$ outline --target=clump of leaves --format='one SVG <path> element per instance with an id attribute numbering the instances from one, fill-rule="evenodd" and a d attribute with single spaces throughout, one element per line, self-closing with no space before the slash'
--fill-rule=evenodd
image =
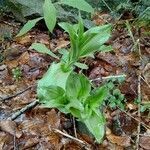
<path id="1" fill-rule="evenodd" d="M 140 111 L 142 112 L 149 111 L 150 112 L 150 103 L 148 102 L 142 103 L 137 97 L 134 101 L 134 103 L 138 105 L 139 103 L 140 105 Z M 149 114 L 150 114 L 150 113 L 149 113 Z"/>
<path id="2" fill-rule="evenodd" d="M 20 78 L 21 80 L 22 74 L 22 72 L 20 68 L 18 67 L 12 69 L 13 78 L 18 81 Z"/>
<path id="3" fill-rule="evenodd" d="M 108 94 L 107 86 L 103 86 L 99 88 L 92 89 L 90 81 L 84 75 L 76 74 L 74 71 L 75 67 L 78 67 L 82 69 L 87 69 L 88 67 L 87 65 L 79 62 L 81 58 L 90 57 L 94 55 L 94 52 L 100 51 L 105 52 L 112 50 L 111 46 L 106 46 L 104 43 L 109 39 L 111 31 L 111 25 L 105 25 L 91 28 L 85 32 L 82 18 L 79 15 L 79 20 L 78 24 L 73 24 L 63 22 L 58 24 L 69 34 L 70 40 L 70 48 L 61 50 L 59 52 L 62 56 L 61 58 L 49 50 L 45 45 L 38 43 L 33 43 L 30 48 L 34 49 L 38 51 L 49 55 L 59 60 L 58 63 L 53 62 L 43 78 L 38 81 L 38 85 L 37 92 L 40 102 L 46 106 L 52 108 L 52 107 L 57 108 L 64 113 L 70 113 L 79 120 L 83 122 L 94 136 L 97 140 L 97 142 L 101 142 L 104 134 L 105 120 L 103 115 L 99 108 L 104 100 Z"/>
<path id="4" fill-rule="evenodd" d="M 150 103 L 148 102 L 149 103 L 145 103 L 141 104 L 140 111 L 142 112 L 149 111 L 150 112 Z M 150 113 L 148 114 L 150 115 Z"/>
<path id="5" fill-rule="evenodd" d="M 105 105 L 109 106 L 110 108 L 115 109 L 118 107 L 122 109 L 124 109 L 125 105 L 125 102 L 126 100 L 124 96 L 119 89 L 117 85 L 118 84 L 117 82 L 121 83 L 124 79 L 122 78 L 114 79 L 116 78 L 109 80 L 107 84 L 107 88 L 109 89 L 109 93 L 106 102 L 105 100 Z"/>
<path id="6" fill-rule="evenodd" d="M 39 97 L 40 102 L 44 104 L 46 107 L 59 109 L 60 111 L 66 114 L 70 113 L 71 114 L 86 125 L 89 130 L 94 136 L 98 142 L 102 142 L 101 141 L 104 135 L 105 127 L 105 119 L 101 111 L 99 110 L 102 105 L 104 99 L 107 97 L 108 91 L 106 86 L 103 86 L 93 90 L 92 91 L 91 84 L 87 78 L 83 75 L 72 72 L 68 77 L 66 83 L 65 89 L 59 86 L 53 86 L 55 85 L 39 87 L 41 88 L 41 89 L 38 95 Z"/>

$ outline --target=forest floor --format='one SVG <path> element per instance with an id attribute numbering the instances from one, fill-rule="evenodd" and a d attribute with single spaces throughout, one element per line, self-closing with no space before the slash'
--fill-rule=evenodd
<path id="1" fill-rule="evenodd" d="M 126 75 L 125 81 L 117 86 L 125 96 L 126 100 L 124 103 L 125 109 L 121 109 L 118 107 L 111 109 L 105 106 L 104 110 L 107 123 L 106 126 L 106 133 L 102 144 L 96 144 L 93 138 L 78 129 L 79 128 L 73 116 L 61 114 L 58 110 L 45 108 L 37 103 L 36 88 L 37 80 L 41 78 L 43 74 L 47 71 L 49 65 L 56 60 L 48 56 L 36 52 L 29 48 L 32 43 L 39 42 L 47 45 L 53 52 L 57 53 L 57 50 L 69 46 L 69 40 L 67 34 L 58 29 L 55 30 L 54 35 L 50 37 L 47 32 L 40 27 L 35 28 L 24 36 L 12 39 L 8 37 L 14 35 L 21 29 L 19 24 L 10 19 L 7 19 L 0 22 L 0 103 L 0 150 L 6 150 L 17 149 L 22 150 L 26 149 L 43 150 L 78 150 L 82 149 L 101 150 L 121 150 L 126 149 L 131 150 L 135 149 L 146 150 L 150 150 L 150 97 L 150 37 L 144 34 L 145 29 L 142 27 L 140 31 L 133 27 L 132 32 L 136 41 L 139 39 L 139 48 L 135 47 L 133 40 L 125 26 L 124 21 L 114 23 L 114 28 L 110 40 L 107 42 L 113 46 L 113 52 L 103 53 L 97 53 L 94 59 L 83 60 L 89 67 L 88 71 L 84 71 L 84 74 L 93 80 L 99 78 L 95 82 L 96 85 L 100 85 L 102 77 L 122 75 Z M 98 15 L 95 21 L 98 24 L 103 24 L 103 20 Z M 141 113 L 141 106 L 142 107 L 147 110 Z M 7 38 L 2 37 L 7 34 Z"/>

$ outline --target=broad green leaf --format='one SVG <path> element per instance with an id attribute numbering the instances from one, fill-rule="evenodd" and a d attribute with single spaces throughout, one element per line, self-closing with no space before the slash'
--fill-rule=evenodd
<path id="1" fill-rule="evenodd" d="M 59 59 L 59 57 L 57 56 L 47 48 L 44 44 L 40 43 L 33 43 L 30 48 L 31 48 L 37 51 L 38 52 L 45 54 L 47 54 L 57 59 Z"/>
<path id="2" fill-rule="evenodd" d="M 90 108 L 88 104 L 85 104 L 84 108 L 84 112 L 80 114 L 82 115 L 81 116 L 82 120 L 84 120 L 88 118 L 90 118 L 91 114 L 92 116 L 93 109 L 92 111 L 91 106 Z"/>
<path id="3" fill-rule="evenodd" d="M 88 43 L 86 43 L 82 48 L 82 52 L 81 50 L 80 56 L 84 57 L 85 56 L 100 49 L 100 48 L 110 37 L 110 33 L 106 33 L 104 34 L 98 34 L 88 41 Z"/>
<path id="4" fill-rule="evenodd" d="M 70 110 L 67 109 L 69 112 L 70 113 L 75 117 L 79 119 L 81 119 L 81 111 L 80 110 L 73 107 L 71 107 Z"/>
<path id="5" fill-rule="evenodd" d="M 69 103 L 64 107 L 69 111 L 67 112 L 70 112 L 74 117 L 81 118 L 81 115 L 84 110 L 84 107 L 82 103 L 77 99 L 73 99 L 69 101 L 71 102 Z"/>
<path id="6" fill-rule="evenodd" d="M 56 9 L 52 3 L 51 0 L 45 0 L 43 7 L 44 19 L 47 26 L 50 32 L 52 32 L 56 24 Z"/>
<path id="7" fill-rule="evenodd" d="M 86 103 L 86 104 L 90 104 L 88 105 L 90 106 L 92 110 L 99 107 L 100 105 L 101 107 L 101 103 L 102 104 L 104 99 L 107 97 L 108 93 L 108 89 L 104 86 L 101 86 L 103 87 L 100 87 L 94 90 L 91 95 L 87 98 Z"/>
<path id="8" fill-rule="evenodd" d="M 55 86 L 50 86 L 46 87 L 40 87 L 40 91 L 42 92 L 38 93 L 38 95 L 39 101 L 44 104 L 50 108 L 53 108 L 54 107 L 59 109 L 61 107 L 65 107 L 65 105 L 67 101 L 65 96 L 65 92 L 61 87 Z"/>
<path id="9" fill-rule="evenodd" d="M 77 66 L 79 68 L 84 69 L 88 69 L 88 66 L 86 64 L 77 62 L 76 61 L 75 66 Z"/>
<path id="10" fill-rule="evenodd" d="M 80 13 L 79 14 L 79 20 L 78 27 L 79 25 L 78 30 L 79 40 L 83 38 L 82 37 L 84 33 L 84 27 L 83 20 Z"/>
<path id="11" fill-rule="evenodd" d="M 36 23 L 40 21 L 40 20 L 44 18 L 42 17 L 39 18 L 31 20 L 28 21 L 23 27 L 17 35 L 16 37 L 17 37 L 21 36 L 25 34 L 34 27 Z"/>
<path id="12" fill-rule="evenodd" d="M 84 110 L 84 108 L 81 102 L 77 99 L 70 100 L 70 103 L 67 105 L 66 106 L 67 109 L 74 108 L 79 110 L 82 111 Z"/>
<path id="13" fill-rule="evenodd" d="M 107 35 L 111 33 L 111 26 L 109 23 L 108 25 L 98 26 L 99 27 L 94 27 L 90 29 L 85 32 L 84 33 L 81 40 L 80 41 L 81 45 L 80 43 L 80 48 L 82 51 L 82 48 L 95 38 L 97 35 L 100 35 L 97 40 L 103 36 Z M 97 50 L 99 50 L 99 49 L 101 45 L 99 45 Z M 96 45 L 98 44 L 97 42 Z"/>
<path id="14" fill-rule="evenodd" d="M 60 2 L 63 4 L 68 5 L 72 7 L 76 8 L 80 10 L 92 13 L 94 12 L 94 10 L 91 5 L 90 5 L 84 0 L 61 0 Z"/>
<path id="15" fill-rule="evenodd" d="M 65 30 L 65 31 L 69 33 L 70 40 L 71 46 L 71 50 L 69 54 L 69 60 L 70 62 L 74 62 L 77 61 L 78 57 L 79 59 L 79 46 L 78 48 L 79 42 L 78 35 L 77 33 L 79 26 L 78 24 L 74 25 L 70 25 L 72 24 L 61 22 L 63 23 L 59 23 L 59 26 Z"/>
<path id="16" fill-rule="evenodd" d="M 38 93 L 41 92 L 42 92 L 39 88 L 44 86 L 44 87 L 46 86 L 47 87 L 52 85 L 61 87 L 61 88 L 65 89 L 66 85 L 66 83 L 67 79 L 71 72 L 71 70 L 67 72 L 63 72 L 61 66 L 63 64 L 59 63 L 55 64 L 56 63 L 52 63 L 50 67 L 43 77 L 43 78 L 38 81 Z"/>
<path id="17" fill-rule="evenodd" d="M 102 45 L 101 47 L 100 45 L 99 51 L 104 52 L 108 52 L 113 50 L 112 46 L 108 46 Z"/>
<path id="18" fill-rule="evenodd" d="M 66 87 L 66 95 L 70 98 L 76 98 L 80 100 L 81 101 L 82 99 L 87 97 L 88 96 L 91 89 L 91 86 L 89 81 L 85 76 L 80 74 L 73 73 L 71 74 L 70 75 L 67 80 Z"/>
<path id="19" fill-rule="evenodd" d="M 88 36 L 92 34 L 97 34 L 102 33 L 103 34 L 105 32 L 110 33 L 111 32 L 111 28 L 112 28 L 111 24 L 106 24 L 108 25 L 105 25 L 93 27 L 88 30 L 84 33 L 84 36 Z"/>
<path id="20" fill-rule="evenodd" d="M 72 26 L 70 23 L 62 22 L 57 24 L 60 26 L 63 30 L 66 30 L 64 31 L 70 33 L 70 30 Z M 75 31 L 74 30 L 74 32 L 75 32 Z"/>
<path id="21" fill-rule="evenodd" d="M 91 117 L 83 121 L 89 130 L 94 136 L 99 144 L 100 143 L 101 143 L 105 133 L 105 125 L 104 123 L 106 122 L 102 122 L 103 115 L 102 114 L 98 115 L 97 114 L 93 112 L 91 116 L 89 116 Z"/>
<path id="22" fill-rule="evenodd" d="M 61 55 L 62 53 L 62 56 L 61 61 L 67 63 L 65 62 L 69 62 L 68 61 L 69 52 L 65 49 L 59 49 L 58 51 Z"/>

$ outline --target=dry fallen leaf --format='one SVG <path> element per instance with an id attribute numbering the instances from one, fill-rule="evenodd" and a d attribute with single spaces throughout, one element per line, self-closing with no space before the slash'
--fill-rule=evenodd
<path id="1" fill-rule="evenodd" d="M 130 140 L 131 139 L 127 136 L 118 136 L 111 134 L 109 135 L 107 135 L 107 139 L 112 143 L 117 144 L 117 145 L 127 147 L 131 145 Z"/>
<path id="2" fill-rule="evenodd" d="M 67 47 L 70 43 L 69 41 L 62 40 L 58 42 L 57 45 L 57 47 L 53 50 L 55 51 L 59 50 L 59 49 Z"/>
<path id="3" fill-rule="evenodd" d="M 23 150 L 32 148 L 34 146 L 38 144 L 39 142 L 38 138 L 31 138 L 29 139 L 28 139 L 23 148 Z"/>
<path id="4" fill-rule="evenodd" d="M 132 103 L 127 103 L 127 108 L 129 108 L 129 110 L 136 110 L 137 109 L 137 105 L 136 105 Z"/>
<path id="5" fill-rule="evenodd" d="M 25 52 L 18 58 L 17 62 L 18 60 L 19 64 L 25 64 L 29 61 L 30 57 L 28 52 Z"/>
<path id="6" fill-rule="evenodd" d="M 13 142 L 12 142 L 14 137 L 11 137 L 13 136 L 6 134 L 8 133 L 3 132 L 0 132 L 0 150 L 4 150 L 8 148 L 9 146 L 9 150 L 10 150 L 10 148 Z"/>
<path id="7" fill-rule="evenodd" d="M 27 44 L 32 43 L 32 40 L 30 35 L 26 35 L 24 36 L 18 37 L 15 39 L 18 44 L 26 45 Z"/>
<path id="8" fill-rule="evenodd" d="M 1 65 L 0 68 L 0 80 L 2 80 L 6 78 L 7 75 L 8 77 L 8 70 L 6 65 Z"/>
<path id="9" fill-rule="evenodd" d="M 150 81 L 150 63 L 148 63 L 145 67 L 143 71 L 142 71 L 144 78 L 148 84 Z"/>
<path id="10" fill-rule="evenodd" d="M 0 129 L 3 131 L 7 132 L 12 135 L 18 137 L 16 138 L 20 138 L 22 134 L 22 132 L 17 129 L 17 126 L 15 122 L 10 120 L 3 120 L 1 121 L 0 122 Z"/>
<path id="11" fill-rule="evenodd" d="M 55 128 L 59 128 L 60 126 L 60 117 L 59 113 L 56 112 L 55 109 L 50 110 L 52 111 L 47 112 L 47 123 L 51 126 L 49 127 Z"/>
<path id="12" fill-rule="evenodd" d="M 15 59 L 11 61 L 6 61 L 5 63 L 8 67 L 10 69 L 16 68 L 18 66 L 19 62 Z"/>
<path id="13" fill-rule="evenodd" d="M 141 139 L 140 140 L 139 145 L 143 148 L 147 150 L 150 150 L 150 137 L 148 136 L 143 136 L 139 138 Z"/>

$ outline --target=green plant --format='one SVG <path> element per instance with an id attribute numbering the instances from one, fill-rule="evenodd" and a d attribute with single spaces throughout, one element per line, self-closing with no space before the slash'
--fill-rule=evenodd
<path id="1" fill-rule="evenodd" d="M 83 75 L 72 72 L 68 77 L 66 83 L 65 89 L 59 86 L 55 86 L 53 85 L 40 87 L 40 93 L 38 94 L 40 102 L 44 104 L 46 107 L 59 109 L 60 111 L 67 114 L 70 113 L 80 121 L 83 122 L 94 136 L 98 142 L 102 142 L 101 141 L 104 135 L 105 127 L 105 119 L 102 113 L 99 109 L 101 108 L 103 101 L 107 96 L 108 91 L 106 86 L 103 86 L 99 88 L 92 90 L 91 89 L 91 84 L 87 78 Z"/>
<path id="2" fill-rule="evenodd" d="M 148 102 L 146 103 L 142 103 L 140 109 L 141 112 L 148 111 L 150 112 L 150 103 Z M 149 112 L 149 114 L 150 114 L 150 113 Z"/>
<path id="3" fill-rule="evenodd" d="M 109 92 L 107 98 L 104 103 L 106 104 L 104 105 L 111 107 L 109 108 L 116 109 L 118 107 L 122 109 L 124 109 L 125 105 L 125 102 L 126 100 L 124 96 L 119 89 L 117 85 L 118 84 L 117 82 L 121 83 L 124 79 L 122 77 L 117 79 L 115 79 L 115 78 L 108 81 L 107 82 L 107 87 L 109 90 Z"/>
<path id="4" fill-rule="evenodd" d="M 142 112 L 149 111 L 150 112 L 150 103 L 148 102 L 142 103 L 137 97 L 134 101 L 134 104 L 138 104 L 136 105 L 140 104 L 140 111 Z M 150 113 L 149 113 L 149 114 L 150 114 Z"/>
<path id="5" fill-rule="evenodd" d="M 81 58 L 89 57 L 93 56 L 94 52 L 100 51 L 105 52 L 112 50 L 111 46 L 106 46 L 104 43 L 109 39 L 111 31 L 111 25 L 105 25 L 92 28 L 84 32 L 84 27 L 82 19 L 80 15 L 78 24 L 73 25 L 65 22 L 58 24 L 69 34 L 70 40 L 70 49 L 62 49 L 58 51 L 62 56 L 61 58 L 57 56 L 48 49 L 45 45 L 38 43 L 33 43 L 30 48 L 31 48 L 54 57 L 60 61 L 57 63 L 53 62 L 46 73 L 43 78 L 38 81 L 37 93 L 39 98 L 39 101 L 46 106 L 51 108 L 53 107 L 57 108 L 64 113 L 70 113 L 85 124 L 97 140 L 100 143 L 104 133 L 104 128 L 105 120 L 103 115 L 99 108 L 106 97 L 108 93 L 107 87 L 103 86 L 99 88 L 91 89 L 91 84 L 89 80 L 83 75 L 77 74 L 74 71 L 75 67 L 78 67 L 82 69 L 87 69 L 88 67 L 87 65 L 79 62 Z"/>
<path id="6" fill-rule="evenodd" d="M 41 15 L 42 17 L 32 20 L 29 20 L 20 31 L 18 35 L 16 36 L 21 36 L 26 33 L 35 26 L 36 23 L 43 19 L 44 19 L 45 22 L 47 27 L 48 28 L 50 32 L 52 32 L 56 24 L 57 16 L 57 11 L 56 7 L 59 5 L 65 5 L 73 7 L 86 12 L 93 13 L 94 11 L 94 9 L 84 0 L 61 0 L 58 2 L 54 3 L 53 4 L 51 0 L 45 0 L 43 6 L 42 14 Z"/>
<path id="7" fill-rule="evenodd" d="M 21 69 L 19 67 L 15 67 L 17 68 L 12 69 L 13 78 L 18 81 L 20 78 L 21 80 L 22 73 Z"/>

